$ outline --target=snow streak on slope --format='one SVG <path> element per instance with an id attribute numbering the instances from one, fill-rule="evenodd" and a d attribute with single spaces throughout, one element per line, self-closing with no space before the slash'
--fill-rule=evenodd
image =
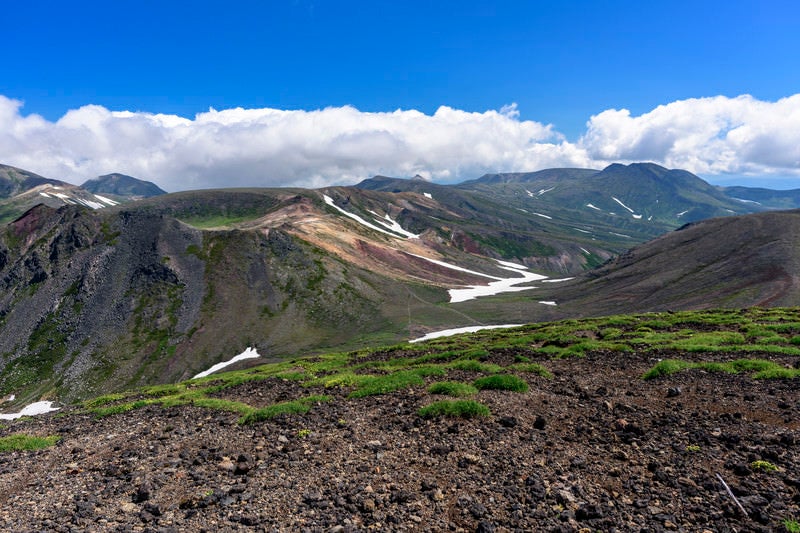
<path id="1" fill-rule="evenodd" d="M 191 379 L 196 379 L 208 376 L 209 375 L 239 361 L 249 359 L 261 357 L 255 348 L 248 347 L 244 352 L 227 361 L 217 363 L 207 370 L 197 374 Z"/>
<path id="2" fill-rule="evenodd" d="M 631 213 L 635 213 L 635 211 L 626 205 L 621 201 L 617 198 L 612 196 L 612 199 L 621 206 L 627 210 Z"/>
<path id="3" fill-rule="evenodd" d="M 501 278 L 481 273 L 461 267 L 419 255 L 406 252 L 409 253 L 408 254 L 419 258 L 440 266 L 454 270 L 490 279 L 497 280 L 501 280 L 504 278 Z"/>
<path id="4" fill-rule="evenodd" d="M 397 222 L 392 220 L 387 214 L 385 218 L 391 223 L 389 224 L 379 220 L 380 224 L 387 228 L 391 229 L 392 231 L 387 230 L 369 222 L 360 216 L 345 210 L 336 205 L 331 197 L 327 195 L 323 195 L 324 201 L 329 205 L 344 215 L 371 229 L 375 230 L 390 236 L 395 237 L 418 238 L 418 236 L 403 229 Z M 399 228 L 399 232 L 396 228 Z"/>
<path id="5" fill-rule="evenodd" d="M 476 332 L 482 330 L 507 328 L 520 327 L 520 324 L 508 324 L 504 325 L 472 326 L 448 329 L 429 333 L 421 337 L 408 341 L 411 343 L 421 342 L 442 337 L 455 335 L 459 334 Z"/>
<path id="6" fill-rule="evenodd" d="M 25 406 L 22 410 L 17 413 L 7 414 L 0 414 L 0 420 L 11 420 L 23 417 L 24 416 L 31 416 L 48 413 L 60 409 L 53 407 L 53 402 L 47 401 L 39 401 Z"/>
<path id="7" fill-rule="evenodd" d="M 450 303 L 458 303 L 474 299 L 483 296 L 490 296 L 502 293 L 523 291 L 532 289 L 536 287 L 520 286 L 520 285 L 534 281 L 546 279 L 548 277 L 530 272 L 525 267 L 517 268 L 506 266 L 501 266 L 501 268 L 514 272 L 521 275 L 521 277 L 504 278 L 500 278 L 492 282 L 485 286 L 471 286 L 467 288 L 449 289 L 450 299 Z"/>
<path id="8" fill-rule="evenodd" d="M 390 230 L 401 235 L 411 239 L 415 239 L 419 238 L 419 235 L 411 233 L 403 228 L 398 222 L 393 220 L 388 214 L 384 215 L 385 222 L 379 218 L 376 221 Z M 369 211 L 373 214 L 378 217 L 381 215 L 373 211 Z"/>

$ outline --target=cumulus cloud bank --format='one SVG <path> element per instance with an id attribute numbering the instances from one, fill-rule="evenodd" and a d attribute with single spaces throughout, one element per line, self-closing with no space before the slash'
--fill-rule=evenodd
<path id="1" fill-rule="evenodd" d="M 45 175 L 78 183 L 101 174 L 118 171 L 155 182 L 167 190 L 244 186 L 292 186 L 319 187 L 330 184 L 349 184 L 376 174 L 407 176 L 418 174 L 433 180 L 447 182 L 477 177 L 486 172 L 523 171 L 562 166 L 600 168 L 610 162 L 651 161 L 704 174 L 722 173 L 800 175 L 800 94 L 774 102 L 759 101 L 749 96 L 690 99 L 663 105 L 638 117 L 625 110 L 607 110 L 589 118 L 585 135 L 571 143 L 547 124 L 520 119 L 516 105 L 504 106 L 501 110 L 475 113 L 442 106 L 431 116 L 412 110 L 368 114 L 349 106 L 310 111 L 263 109 L 210 110 L 191 119 L 170 115 L 110 110 L 93 104 L 81 107 L 52 122 L 37 115 L 22 115 L 22 102 L 0 96 L 0 161 Z"/>
<path id="2" fill-rule="evenodd" d="M 587 125 L 588 131 L 579 141 L 579 145 L 586 150 L 588 157 L 596 161 L 655 161 L 669 167 L 680 168 L 703 174 L 800 175 L 800 93 L 774 102 L 760 101 L 748 95 L 731 98 L 720 96 L 710 98 L 690 99 L 659 106 L 649 112 L 633 118 L 627 110 L 608 110 L 592 117 Z"/>

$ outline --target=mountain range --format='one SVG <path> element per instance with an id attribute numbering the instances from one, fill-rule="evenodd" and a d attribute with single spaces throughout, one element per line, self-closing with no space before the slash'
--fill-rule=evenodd
<path id="1" fill-rule="evenodd" d="M 629 311 L 760 305 L 786 305 L 796 302 L 796 211 L 770 212 L 772 208 L 797 207 L 797 192 L 714 187 L 690 173 L 644 163 L 602 169 L 552 169 L 533 173 L 495 174 L 453 186 L 378 176 L 354 186 L 318 189 L 248 189 L 192 191 L 169 194 L 129 176 L 108 174 L 78 187 L 10 167 L 0 167 L 4 194 L 0 211 L 8 222 L 0 231 L 0 394 L 14 394 L 19 401 L 52 397 L 69 401 L 140 385 L 181 381 L 251 346 L 271 361 L 288 355 L 396 343 L 439 329 L 463 326 L 528 322 Z"/>

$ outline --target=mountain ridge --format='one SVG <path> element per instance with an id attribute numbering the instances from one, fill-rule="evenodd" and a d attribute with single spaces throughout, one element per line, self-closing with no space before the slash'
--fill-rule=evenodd
<path id="1" fill-rule="evenodd" d="M 455 326 L 530 322 L 632 309 L 713 305 L 788 304 L 795 295 L 793 283 L 783 288 L 789 299 L 777 297 L 795 265 L 791 242 L 774 254 L 757 243 L 776 241 L 785 227 L 793 227 L 794 212 L 717 218 L 664 235 L 679 224 L 648 224 L 644 203 L 614 197 L 608 186 L 623 179 L 631 166 L 614 166 L 596 175 L 615 212 L 580 204 L 558 210 L 550 199 L 559 191 L 532 186 L 550 182 L 517 179 L 458 187 L 380 177 L 359 187 L 329 187 L 321 189 L 231 189 L 173 193 L 94 210 L 78 205 L 32 207 L 0 231 L 0 393 L 15 394 L 20 400 L 54 396 L 70 400 L 139 385 L 183 379 L 251 345 L 271 357 L 401 341 Z M 720 192 L 697 183 L 695 175 L 642 164 L 631 169 L 653 185 L 662 180 L 685 180 L 712 208 Z M 476 286 L 475 294 L 496 294 L 488 285 L 502 286 L 506 292 L 453 303 L 450 291 Z M 749 265 L 750 255 L 758 266 L 737 287 L 735 265 Z M 708 276 L 724 270 L 728 285 L 709 295 L 701 287 L 720 284 Z M 704 245 L 693 249 L 680 240 L 688 234 Z M 724 255 L 719 245 L 728 240 L 736 253 Z M 713 226 L 715 238 L 706 242 L 700 234 Z M 691 276 L 684 291 L 674 277 Z M 660 290 L 661 307 L 646 298 Z M 736 235 L 758 235 L 758 239 L 736 241 Z M 624 287 L 629 272 L 636 290 Z M 701 274 L 679 274 L 687 268 L 697 268 Z M 414 189 L 387 192 L 380 187 Z M 657 229 L 659 238 L 644 244 Z M 573 218 L 589 212 L 594 218 Z"/>
<path id="2" fill-rule="evenodd" d="M 131 200 L 151 197 L 166 194 L 166 192 L 152 182 L 142 180 L 124 174 L 116 173 L 103 175 L 86 181 L 80 187 L 92 193 L 111 194 L 117 197 L 123 197 Z"/>

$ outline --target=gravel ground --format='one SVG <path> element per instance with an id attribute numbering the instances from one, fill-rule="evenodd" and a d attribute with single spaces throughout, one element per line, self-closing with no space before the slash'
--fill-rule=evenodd
<path id="1" fill-rule="evenodd" d="M 46 450 L 0 453 L 0 531 L 583 531 L 782 531 L 784 519 L 800 519 L 799 397 L 797 383 L 789 380 L 755 380 L 747 376 L 690 371 L 649 381 L 639 378 L 656 361 L 650 356 L 621 353 L 593 353 L 582 359 L 540 360 L 555 376 L 551 379 L 523 374 L 531 388 L 525 393 L 482 391 L 474 398 L 491 408 L 492 416 L 478 419 L 421 419 L 416 410 L 438 399 L 421 388 L 350 400 L 346 390 L 303 388 L 295 382 L 276 379 L 247 383 L 223 392 L 222 397 L 260 406 L 313 394 L 329 394 L 335 398 L 303 415 L 289 415 L 247 426 L 239 425 L 235 414 L 194 407 L 149 407 L 100 419 L 74 409 L 5 424 L 0 434 L 60 435 L 61 441 Z M 446 378 L 469 381 L 478 375 L 459 371 Z M 755 469 L 754 461 L 766 461 L 778 470 Z"/>

